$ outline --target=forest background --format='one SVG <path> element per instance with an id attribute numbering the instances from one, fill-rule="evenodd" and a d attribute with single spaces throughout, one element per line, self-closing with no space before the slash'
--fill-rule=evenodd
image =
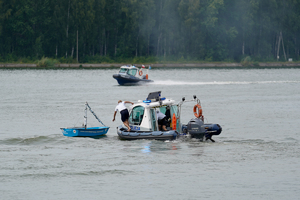
<path id="1" fill-rule="evenodd" d="M 252 60 L 262 62 L 285 61 L 289 58 L 299 62 L 300 34 L 300 0 L 0 0 L 0 62 L 5 63 L 13 62 L 24 63 L 32 63 L 45 58 L 51 59 L 55 62 L 67 63 L 134 63 L 169 62 L 240 62 Z"/>

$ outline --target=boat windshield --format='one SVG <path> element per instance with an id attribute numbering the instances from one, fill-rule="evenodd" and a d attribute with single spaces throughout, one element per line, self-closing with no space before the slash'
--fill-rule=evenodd
<path id="1" fill-rule="evenodd" d="M 135 125 L 140 125 L 143 119 L 144 111 L 144 107 L 140 106 L 136 106 L 138 107 L 134 107 L 130 115 L 129 119 L 129 123 Z"/>
<path id="2" fill-rule="evenodd" d="M 130 75 L 135 76 L 137 72 L 137 69 L 135 68 L 131 68 L 133 69 L 129 69 L 127 73 Z"/>
<path id="3" fill-rule="evenodd" d="M 128 69 L 125 68 L 121 68 L 119 72 L 120 73 L 126 73 Z"/>

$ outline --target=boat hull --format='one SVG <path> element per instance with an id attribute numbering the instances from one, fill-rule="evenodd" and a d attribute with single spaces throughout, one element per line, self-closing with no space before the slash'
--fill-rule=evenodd
<path id="1" fill-rule="evenodd" d="M 92 137 L 104 135 L 108 132 L 109 128 L 110 127 L 90 127 L 86 128 L 82 127 L 72 127 L 70 128 L 61 128 L 62 132 L 64 136 L 73 137 Z"/>
<path id="2" fill-rule="evenodd" d="M 145 83 L 154 82 L 151 80 L 147 79 L 143 79 L 128 75 L 122 74 L 114 74 L 113 77 L 114 78 L 117 80 L 118 84 L 123 85 L 132 85 Z"/>
<path id="3" fill-rule="evenodd" d="M 120 127 L 117 128 L 117 133 L 120 139 L 127 140 L 136 140 L 141 139 L 160 140 L 172 140 L 176 139 L 179 135 L 179 133 L 178 132 L 173 130 L 167 131 L 146 131 L 131 131 L 129 132 L 125 130 L 127 129 Z"/>

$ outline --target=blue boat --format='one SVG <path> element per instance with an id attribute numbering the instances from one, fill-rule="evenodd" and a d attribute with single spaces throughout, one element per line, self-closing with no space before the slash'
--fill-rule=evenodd
<path id="1" fill-rule="evenodd" d="M 62 132 L 64 136 L 73 137 L 93 137 L 105 135 L 108 132 L 109 128 L 110 127 L 105 126 L 102 122 L 92 110 L 86 101 L 85 107 L 86 105 L 85 110 L 84 123 L 82 127 L 73 127 L 61 128 Z M 87 127 L 87 109 L 89 109 L 89 110 L 94 116 L 103 126 L 97 127 Z"/>
<path id="2" fill-rule="evenodd" d="M 109 128 L 110 127 L 87 127 L 89 128 L 81 127 L 73 127 L 71 128 L 61 128 L 62 131 L 64 136 L 73 137 L 94 137 L 104 135 L 108 132 Z"/>
<path id="3" fill-rule="evenodd" d="M 148 70 L 151 69 L 150 65 L 146 72 L 143 72 L 144 67 L 145 68 L 143 64 L 141 69 L 131 65 L 120 66 L 120 70 L 118 74 L 113 74 L 113 79 L 114 77 L 117 81 L 119 85 L 133 85 L 152 82 L 154 81 L 148 79 Z"/>
<path id="4" fill-rule="evenodd" d="M 130 115 L 128 120 L 131 131 L 128 132 L 126 127 L 123 125 L 117 127 L 117 133 L 120 139 L 129 140 L 143 139 L 166 140 L 172 140 L 182 136 L 194 138 L 201 140 L 209 140 L 213 142 L 212 136 L 221 134 L 222 129 L 219 124 L 205 124 L 201 106 L 199 99 L 194 94 L 194 99 L 189 101 L 197 102 L 193 109 L 193 112 L 196 118 L 191 119 L 187 124 L 181 124 L 181 107 L 184 102 L 188 102 L 183 97 L 181 102 L 177 103 L 174 100 L 161 97 L 161 91 L 155 92 L 149 93 L 148 97 L 144 100 L 139 100 L 138 103 L 134 104 L 130 111 Z M 165 114 L 164 122 L 163 124 L 159 123 L 158 118 L 159 113 Z"/>

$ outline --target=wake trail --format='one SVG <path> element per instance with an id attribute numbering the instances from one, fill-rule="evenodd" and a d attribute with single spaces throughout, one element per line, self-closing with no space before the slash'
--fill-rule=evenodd
<path id="1" fill-rule="evenodd" d="M 300 81 L 220 81 L 202 82 L 194 82 L 182 81 L 164 80 L 153 80 L 155 81 L 150 84 L 155 85 L 237 85 L 256 84 L 270 84 L 287 83 L 300 83 Z"/>

